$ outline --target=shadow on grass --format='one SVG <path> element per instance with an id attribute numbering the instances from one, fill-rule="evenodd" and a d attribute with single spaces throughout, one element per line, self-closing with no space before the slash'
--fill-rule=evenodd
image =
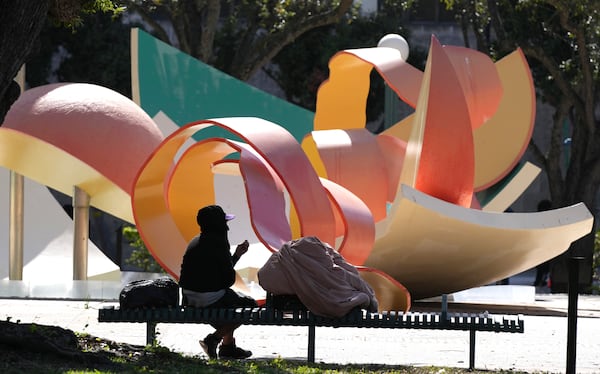
<path id="1" fill-rule="evenodd" d="M 2 358 L 0 362 L 0 373 L 158 373 L 257 373 L 326 374 L 347 373 L 351 374 L 366 373 L 454 374 L 469 373 L 524 373 L 512 371 L 470 371 L 466 369 L 458 368 L 392 366 L 375 364 L 369 365 L 343 365 L 316 363 L 308 363 L 298 360 L 271 359 L 225 360 L 207 360 L 203 357 L 195 356 L 185 356 L 161 346 L 139 346 L 116 342 L 84 334 L 77 334 L 59 327 L 28 324 L 11 323 L 6 321 L 0 327 L 0 350 Z"/>

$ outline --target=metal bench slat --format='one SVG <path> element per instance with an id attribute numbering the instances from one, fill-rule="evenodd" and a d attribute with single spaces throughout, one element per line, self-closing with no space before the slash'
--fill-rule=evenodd
<path id="1" fill-rule="evenodd" d="M 146 322 L 151 321 L 173 323 L 193 323 L 232 322 L 248 324 L 277 325 L 289 325 L 308 326 L 312 324 L 316 326 L 349 327 L 397 328 L 470 330 L 508 332 L 523 332 L 523 321 L 522 316 L 488 316 L 480 314 L 469 314 L 465 313 L 455 314 L 447 313 L 448 320 L 443 319 L 443 315 L 439 313 L 424 313 L 388 311 L 380 313 L 373 313 L 362 310 L 354 310 L 347 315 L 339 318 L 327 318 L 315 315 L 305 310 L 284 311 L 262 307 L 234 309 L 228 308 L 204 308 L 182 307 L 138 309 L 122 309 L 109 306 L 99 310 L 98 321 L 103 322 Z"/>

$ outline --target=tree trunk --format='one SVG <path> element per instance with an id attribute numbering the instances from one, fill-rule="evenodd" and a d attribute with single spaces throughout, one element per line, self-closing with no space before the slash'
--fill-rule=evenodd
<path id="1" fill-rule="evenodd" d="M 214 41 L 221 11 L 221 4 L 220 0 L 209 0 L 202 24 L 202 31 L 200 39 L 200 47 L 198 55 L 199 59 L 210 64 L 214 61 L 213 50 Z"/>
<path id="2" fill-rule="evenodd" d="M 46 0 L 5 0 L 2 4 L 0 15 L 0 125 L 4 120 L 5 116 L 13 102 L 18 98 L 20 92 L 17 83 L 13 80 L 32 50 L 35 42 L 46 20 L 50 2 Z"/>

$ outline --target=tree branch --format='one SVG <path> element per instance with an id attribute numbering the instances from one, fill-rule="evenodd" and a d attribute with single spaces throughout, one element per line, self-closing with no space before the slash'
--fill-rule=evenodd
<path id="1" fill-rule="evenodd" d="M 323 26 L 338 22 L 352 6 L 353 0 L 341 0 L 338 6 L 334 9 L 305 18 L 299 23 L 289 20 L 282 29 L 273 33 L 269 33 L 259 38 L 253 45 L 251 56 L 244 56 L 237 53 L 232 66 L 232 74 L 243 80 L 247 80 L 260 68 L 273 58 L 286 46 L 293 42 L 297 37 L 310 30 Z"/>
<path id="2" fill-rule="evenodd" d="M 163 27 L 151 17 L 149 13 L 134 0 L 125 0 L 127 7 L 132 11 L 137 14 L 142 18 L 143 22 L 149 25 L 154 31 L 156 36 L 165 43 L 172 44 L 168 37 L 168 35 Z M 165 13 L 170 14 L 169 11 Z"/>
<path id="3" fill-rule="evenodd" d="M 525 46 L 521 46 L 523 53 L 527 56 L 539 61 L 550 74 L 564 95 L 578 97 L 577 93 L 563 75 L 559 68 L 559 64 L 548 55 L 545 52 L 540 46 L 526 45 Z"/>
<path id="4" fill-rule="evenodd" d="M 2 9 L 0 15 L 0 126 L 7 112 L 20 93 L 19 87 L 15 84 L 13 80 L 31 52 L 34 44 L 46 21 L 49 8 L 49 0 L 11 0 L 2 2 Z"/>
<path id="5" fill-rule="evenodd" d="M 206 13 L 202 23 L 202 32 L 200 40 L 200 48 L 198 56 L 201 60 L 210 63 L 213 58 L 213 48 L 215 36 L 221 10 L 221 5 L 220 0 L 209 0 L 206 9 Z"/>
<path id="6" fill-rule="evenodd" d="M 574 35 L 580 62 L 580 67 L 583 78 L 582 85 L 581 100 L 582 104 L 579 108 L 585 116 L 585 123 L 590 133 L 594 132 L 594 109 L 593 78 L 592 65 L 590 61 L 589 46 L 586 40 L 586 35 L 583 23 L 575 24 L 571 22 L 572 19 L 571 8 L 559 1 L 555 0 L 548 0 L 549 4 L 555 7 L 558 13 L 561 26 Z"/>

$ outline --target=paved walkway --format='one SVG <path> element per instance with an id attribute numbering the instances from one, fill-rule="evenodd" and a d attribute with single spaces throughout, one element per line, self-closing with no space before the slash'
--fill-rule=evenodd
<path id="1" fill-rule="evenodd" d="M 511 369 L 532 372 L 564 373 L 566 367 L 567 313 L 568 299 L 566 295 L 538 294 L 534 304 L 524 305 L 469 305 L 449 304 L 449 310 L 470 309 L 484 309 L 492 313 L 524 313 L 525 333 L 521 334 L 477 332 L 475 365 L 477 369 Z M 468 332 L 458 331 L 399 330 L 344 328 L 316 328 L 316 361 L 331 363 L 377 363 L 395 365 L 468 367 Z M 59 301 L 20 299 L 0 299 L 0 319 L 57 326 L 121 342 L 140 345 L 145 344 L 145 324 L 97 323 L 98 309 L 116 303 L 73 301 Z M 254 352 L 253 358 L 267 358 L 306 359 L 307 329 L 302 327 L 260 326 L 242 326 L 236 335 L 238 344 Z M 578 300 L 579 311 L 577 345 L 577 373 L 600 373 L 600 296 L 582 296 Z M 204 355 L 196 340 L 212 331 L 207 325 L 158 324 L 159 343 L 173 350 L 191 355 Z M 436 308 L 435 305 L 417 304 L 414 309 Z"/>

